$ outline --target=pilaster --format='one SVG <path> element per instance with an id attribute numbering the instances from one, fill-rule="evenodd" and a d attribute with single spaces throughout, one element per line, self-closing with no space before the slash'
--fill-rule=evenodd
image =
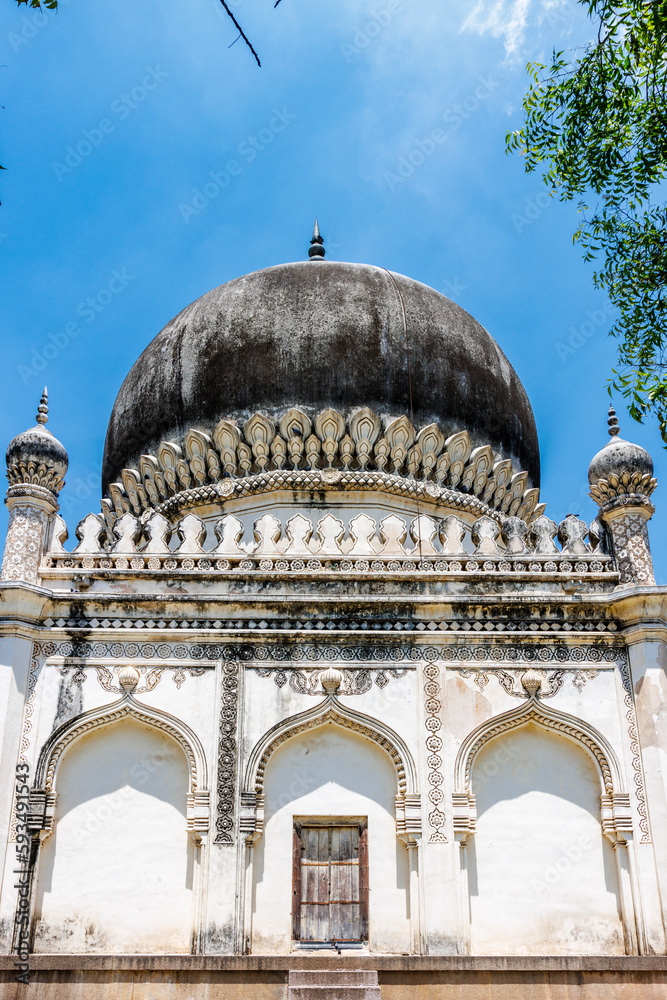
<path id="1" fill-rule="evenodd" d="M 611 540 L 612 547 L 620 577 L 621 584 L 654 585 L 655 581 L 648 531 L 648 522 L 656 509 L 647 497 L 637 495 L 617 498 L 601 507 L 599 518 L 608 528 Z"/>
<path id="2" fill-rule="evenodd" d="M 36 585 L 39 581 L 39 570 L 44 552 L 48 544 L 53 519 L 59 508 L 55 494 L 47 488 L 30 484 L 10 485 L 5 502 L 9 510 L 9 522 L 3 557 L 0 579 L 21 581 Z"/>

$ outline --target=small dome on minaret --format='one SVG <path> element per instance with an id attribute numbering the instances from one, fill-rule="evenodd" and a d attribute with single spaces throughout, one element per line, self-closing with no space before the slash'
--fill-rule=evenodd
<path id="1" fill-rule="evenodd" d="M 46 386 L 38 408 L 35 426 L 18 435 L 10 442 L 6 453 L 7 477 L 11 486 L 26 484 L 44 487 L 56 494 L 64 487 L 64 477 L 68 468 L 68 456 L 65 448 L 45 426 L 48 420 L 48 400 Z"/>
<path id="2" fill-rule="evenodd" d="M 588 474 L 589 482 L 592 487 L 601 479 L 608 480 L 611 475 L 620 478 L 623 474 L 653 477 L 653 461 L 648 452 L 642 447 L 626 441 L 619 437 L 618 419 L 614 408 L 610 407 L 608 415 L 608 420 L 610 440 L 594 457 L 590 464 Z"/>

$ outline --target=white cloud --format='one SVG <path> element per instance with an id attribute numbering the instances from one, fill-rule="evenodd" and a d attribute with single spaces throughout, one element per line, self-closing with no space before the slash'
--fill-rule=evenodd
<path id="1" fill-rule="evenodd" d="M 508 60 L 517 56 L 524 40 L 528 11 L 532 0 L 496 0 L 490 4 L 485 0 L 478 0 L 476 6 L 464 21 L 461 30 L 472 30 L 480 34 L 490 33 L 494 38 L 503 38 L 506 56 Z"/>

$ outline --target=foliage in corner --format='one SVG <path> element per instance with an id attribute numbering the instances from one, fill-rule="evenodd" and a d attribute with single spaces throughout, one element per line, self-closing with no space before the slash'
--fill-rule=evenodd
<path id="1" fill-rule="evenodd" d="M 597 38 L 573 56 L 554 51 L 550 66 L 532 63 L 527 68 L 532 82 L 523 103 L 524 127 L 507 135 L 507 150 L 523 153 L 527 173 L 539 169 L 550 192 L 564 200 L 580 199 L 581 222 L 573 237 L 582 245 L 586 261 L 596 260 L 595 286 L 606 291 L 619 314 L 610 332 L 618 341 L 618 362 L 609 381 L 609 391 L 617 390 L 627 399 L 630 413 L 639 423 L 648 414 L 656 417 L 667 446 L 667 211 L 664 180 L 667 164 L 667 0 L 581 0 L 597 29 Z"/>

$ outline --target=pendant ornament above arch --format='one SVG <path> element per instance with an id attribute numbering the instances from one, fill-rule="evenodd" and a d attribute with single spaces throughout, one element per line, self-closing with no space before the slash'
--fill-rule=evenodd
<path id="1" fill-rule="evenodd" d="M 624 840 L 626 835 L 632 833 L 632 818 L 629 795 L 624 789 L 618 759 L 612 747 L 601 733 L 584 721 L 544 705 L 536 694 L 532 694 L 524 705 L 489 719 L 470 733 L 459 749 L 455 764 L 455 790 L 452 796 L 454 828 L 457 839 L 464 845 L 476 829 L 476 805 L 472 787 L 472 773 L 476 758 L 486 745 L 500 737 L 530 724 L 534 724 L 577 744 L 596 764 L 600 781 L 601 797 L 601 821 L 604 834 L 613 842 Z"/>
<path id="2" fill-rule="evenodd" d="M 266 767 L 276 750 L 294 737 L 330 724 L 355 733 L 375 744 L 389 756 L 393 764 L 397 782 L 396 810 L 397 836 L 409 843 L 421 834 L 421 798 L 417 786 L 417 772 L 411 752 L 399 735 L 379 720 L 344 706 L 331 692 L 324 700 L 310 710 L 287 718 L 270 729 L 258 742 L 250 754 L 245 774 L 244 790 L 241 796 L 242 811 L 241 830 L 247 841 L 252 843 L 262 835 L 264 823 L 264 786 Z"/>
<path id="3" fill-rule="evenodd" d="M 60 761 L 66 750 L 78 740 L 92 732 L 108 728 L 125 719 L 130 719 L 170 736 L 180 747 L 187 759 L 189 776 L 187 810 L 188 830 L 199 833 L 208 830 L 209 813 L 208 768 L 202 744 L 197 736 L 185 723 L 169 714 L 143 704 L 135 699 L 131 691 L 127 691 L 121 698 L 109 705 L 96 708 L 70 719 L 53 732 L 41 749 L 36 767 L 34 786 L 30 796 L 30 826 L 35 833 L 50 833 L 53 827 L 57 789 L 57 772 Z"/>

